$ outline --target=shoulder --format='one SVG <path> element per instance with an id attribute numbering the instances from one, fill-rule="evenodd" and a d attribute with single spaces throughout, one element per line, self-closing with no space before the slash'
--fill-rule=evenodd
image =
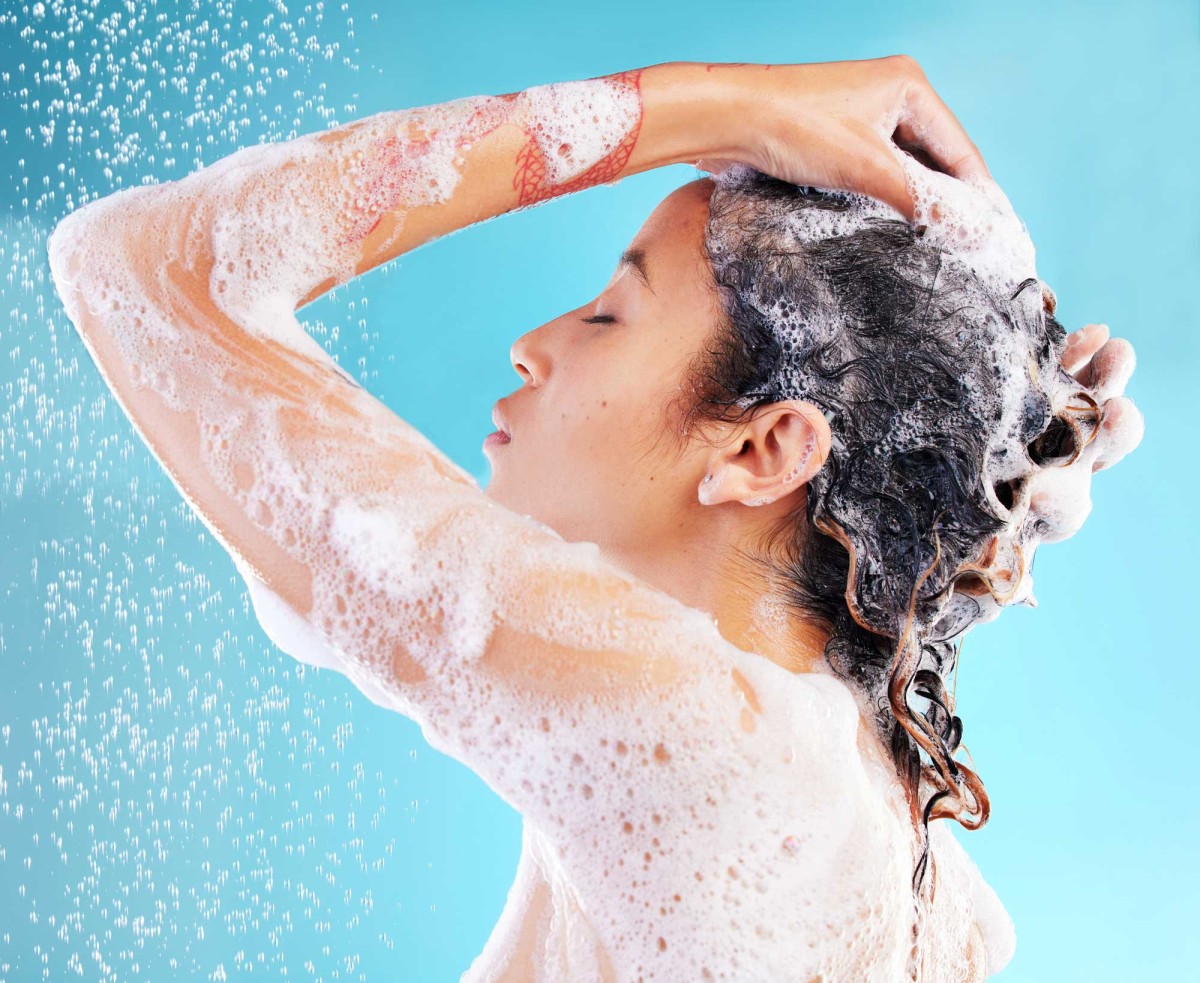
<path id="1" fill-rule="evenodd" d="M 952 877 L 961 883 L 967 904 L 966 914 L 972 919 L 972 934 L 976 936 L 986 955 L 986 975 L 991 976 L 1000 972 L 1012 958 L 1016 944 L 1015 929 L 1011 918 L 994 890 L 984 879 L 977 866 L 945 822 L 936 822 L 930 828 L 930 841 L 938 867 L 944 876 Z"/>
<path id="2" fill-rule="evenodd" d="M 791 732 L 808 741 L 818 743 L 829 753 L 840 752 L 859 757 L 858 734 L 862 719 L 858 702 L 850 687 L 840 679 L 828 673 L 794 673 L 760 657 L 758 661 L 767 667 L 762 673 L 764 687 L 777 703 L 779 712 L 790 717 Z"/>
<path id="3" fill-rule="evenodd" d="M 875 799 L 878 789 L 864 765 L 860 736 L 862 719 L 857 701 L 847 685 L 832 675 L 816 673 L 794 673 L 765 657 L 728 646 L 729 657 L 715 666 L 724 679 L 720 686 L 733 697 L 728 704 L 729 719 L 721 722 L 737 736 L 737 744 L 747 754 L 755 748 L 787 763 L 786 773 L 809 784 L 819 781 L 830 797 L 847 807 L 853 798 Z"/>

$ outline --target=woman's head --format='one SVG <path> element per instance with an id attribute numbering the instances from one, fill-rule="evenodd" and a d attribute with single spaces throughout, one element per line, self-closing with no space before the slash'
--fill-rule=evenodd
<path id="1" fill-rule="evenodd" d="M 676 554 L 690 543 L 718 552 L 710 522 L 729 522 L 699 502 L 704 475 L 720 470 L 723 456 L 735 456 L 737 448 L 716 449 L 713 441 L 683 440 L 678 427 L 695 394 L 684 389 L 695 354 L 711 344 L 726 321 L 704 244 L 713 182 L 703 179 L 678 188 L 657 207 L 628 246 L 606 288 L 591 302 L 523 335 L 512 347 L 511 361 L 526 385 L 499 403 L 500 426 L 511 434 L 511 442 L 487 447 L 493 466 L 488 495 L 551 526 L 567 539 L 593 541 L 630 566 L 644 565 L 656 557 Z M 819 429 L 822 446 L 828 446 L 828 428 L 815 406 L 777 407 L 755 425 L 756 437 L 771 427 L 801 439 Z M 740 491 L 748 497 L 781 491 L 747 473 Z M 797 474 L 789 487 L 800 488 L 807 474 Z"/>
<path id="2" fill-rule="evenodd" d="M 573 537 L 597 541 L 636 569 L 654 570 L 653 557 L 683 550 L 697 579 L 706 562 L 731 551 L 776 587 L 797 618 L 820 629 L 829 666 L 849 682 L 891 748 L 919 818 L 952 814 L 971 827 L 986 819 L 987 799 L 974 774 L 951 758 L 962 729 L 944 688 L 962 632 L 1028 593 L 1031 554 L 1038 540 L 1070 534 L 1030 507 L 1030 474 L 1070 455 L 1088 431 L 1069 401 L 1079 387 L 1058 365 L 1066 334 L 1044 304 L 1040 282 L 1022 273 L 1020 241 L 979 261 L 942 227 L 931 233 L 867 198 L 803 189 L 739 168 L 718 180 L 688 184 L 663 202 L 630 245 L 634 254 L 596 301 L 521 338 L 513 348 L 513 363 L 528 385 L 502 404 L 514 440 L 495 449 L 492 495 Z"/>

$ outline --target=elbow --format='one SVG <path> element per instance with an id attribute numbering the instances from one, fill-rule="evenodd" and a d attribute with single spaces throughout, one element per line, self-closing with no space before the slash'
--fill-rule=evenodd
<path id="1" fill-rule="evenodd" d="M 974 930 L 978 933 L 986 959 L 986 976 L 990 978 L 1005 968 L 1013 958 L 1016 946 L 1016 934 L 1012 919 L 990 886 L 979 877 L 973 889 L 975 916 Z"/>
<path id="2" fill-rule="evenodd" d="M 121 192 L 111 196 L 82 205 L 62 217 L 50 234 L 47 241 L 48 258 L 55 285 L 62 290 L 75 281 L 78 273 L 77 259 L 83 254 L 95 248 L 98 239 L 106 233 L 112 234 L 113 199 L 122 197 Z"/>
<path id="3" fill-rule="evenodd" d="M 987 972 L 989 977 L 997 974 L 1008 966 L 1015 954 L 1016 942 L 1015 931 L 1011 920 L 1005 912 L 1004 920 L 998 922 L 996 926 L 984 932 L 985 943 L 987 954 Z"/>
<path id="4" fill-rule="evenodd" d="M 62 218 L 49 234 L 46 246 L 51 279 L 70 319 L 81 334 L 89 321 L 103 310 L 116 307 L 131 280 L 132 269 L 126 249 L 136 199 L 141 199 L 146 187 L 121 191 L 77 208 Z"/>
<path id="5" fill-rule="evenodd" d="M 49 235 L 46 248 L 52 281 L 68 315 L 77 330 L 82 331 L 90 308 L 95 308 L 104 292 L 103 277 L 96 263 L 111 266 L 120 251 L 111 230 L 103 227 L 108 224 L 98 212 L 107 212 L 103 202 L 95 202 L 79 208 L 62 218 Z M 107 255 L 101 258 L 101 249 Z"/>
<path id="6" fill-rule="evenodd" d="M 60 226 L 53 231 L 47 245 L 52 283 L 69 320 L 79 335 L 84 336 L 92 321 L 98 303 L 87 295 L 83 274 L 87 261 L 85 253 L 59 232 Z"/>
<path id="7" fill-rule="evenodd" d="M 78 280 L 80 261 L 78 210 L 69 214 L 59 222 L 51 232 L 47 241 L 47 253 L 52 282 L 72 321 L 78 323 L 75 285 Z"/>

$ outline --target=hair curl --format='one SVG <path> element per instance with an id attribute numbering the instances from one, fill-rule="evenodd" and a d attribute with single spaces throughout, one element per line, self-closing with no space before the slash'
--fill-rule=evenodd
<path id="1" fill-rule="evenodd" d="M 948 685 L 963 634 L 1011 598 L 1031 559 L 1037 530 L 1009 522 L 1022 478 L 993 482 L 988 474 L 1033 470 L 1077 455 L 1083 432 L 1070 414 L 1052 412 L 1052 387 L 1081 388 L 1059 365 L 1066 334 L 1033 278 L 1003 297 L 962 260 L 925 240 L 923 230 L 897 218 L 867 217 L 838 233 L 835 219 L 852 215 L 865 198 L 789 185 L 749 170 L 720 180 L 712 196 L 704 245 L 727 320 L 688 368 L 693 402 L 685 416 L 685 433 L 697 419 L 736 419 L 779 400 L 800 398 L 819 406 L 831 424 L 832 444 L 828 460 L 808 485 L 804 503 L 781 523 L 771 541 L 771 572 L 782 576 L 789 605 L 829 633 L 824 657 L 871 711 L 904 785 L 924 846 L 913 874 L 914 891 L 921 887 L 928 861 L 928 821 L 951 816 L 971 830 L 987 822 L 990 802 L 975 771 L 953 758 L 963 732 Z M 1014 382 L 1013 351 L 1025 372 Z"/>

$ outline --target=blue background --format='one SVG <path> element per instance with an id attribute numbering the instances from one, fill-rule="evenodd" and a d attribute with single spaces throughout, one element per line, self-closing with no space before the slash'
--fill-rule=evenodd
<path id="1" fill-rule="evenodd" d="M 1140 362 L 1128 391 L 1146 416 L 1147 437 L 1133 456 L 1095 482 L 1093 515 L 1078 537 L 1038 553 L 1036 610 L 1013 610 L 967 639 L 958 689 L 966 739 L 994 801 L 990 825 L 962 838 L 1014 918 L 1019 944 L 1006 981 L 1194 979 L 1198 960 L 1197 670 L 1192 569 L 1200 550 L 1193 519 L 1198 221 L 1195 162 L 1200 152 L 1200 20 L 1195 3 L 624 3 L 326 3 L 327 10 L 241 1 L 229 12 L 159 2 L 134 15 L 100 0 L 73 9 L 27 4 L 0 16 L 0 187 L 4 188 L 0 250 L 0 665 L 0 981 L 83 978 L 456 980 L 482 946 L 502 908 L 519 853 L 520 819 L 467 769 L 425 746 L 414 723 L 367 702 L 341 676 L 298 668 L 259 632 L 231 561 L 186 507 L 115 405 L 49 287 L 44 235 L 74 203 L 128 183 L 175 178 L 242 145 L 383 111 L 673 60 L 803 62 L 911 53 L 967 128 L 1029 228 L 1068 327 L 1101 320 L 1134 343 Z M 493 401 L 519 385 L 506 354 L 517 335 L 594 295 L 653 204 L 695 172 L 676 166 L 564 199 L 448 237 L 336 291 L 304 312 L 310 328 L 370 389 L 485 483 L 487 465 L 479 449 Z M 306 61 L 269 48 L 287 35 L 333 45 Z M 56 83 L 89 51 L 100 55 L 98 73 Z M 87 124 L 72 141 L 68 119 Z"/>

